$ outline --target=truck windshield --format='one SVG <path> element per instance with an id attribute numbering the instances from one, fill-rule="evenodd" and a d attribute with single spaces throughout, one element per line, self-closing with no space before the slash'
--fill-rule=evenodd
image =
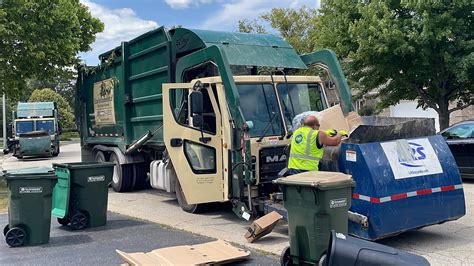
<path id="1" fill-rule="evenodd" d="M 281 83 L 276 86 L 283 106 L 282 107 L 284 113 L 285 121 L 290 131 L 292 126 L 292 119 L 297 115 L 304 112 L 309 111 L 320 111 L 324 109 L 325 105 L 323 101 L 323 98 L 320 85 L 316 83 L 308 84 L 290 84 Z"/>
<path id="2" fill-rule="evenodd" d="M 27 133 L 33 131 L 33 121 L 17 121 L 16 124 L 16 133 L 19 134 Z"/>
<path id="3" fill-rule="evenodd" d="M 239 93 L 241 109 L 247 122 L 252 125 L 250 131 L 251 137 L 261 137 L 264 133 L 268 136 L 283 135 L 283 130 L 280 111 L 277 99 L 276 94 L 271 84 L 238 84 L 237 87 Z M 267 125 L 268 129 L 264 132 Z M 273 122 L 271 123 L 273 117 Z"/>
<path id="4" fill-rule="evenodd" d="M 40 121 L 36 121 L 36 129 L 37 131 L 42 130 L 49 132 L 51 135 L 54 131 L 54 121 L 52 120 L 38 120 Z"/>

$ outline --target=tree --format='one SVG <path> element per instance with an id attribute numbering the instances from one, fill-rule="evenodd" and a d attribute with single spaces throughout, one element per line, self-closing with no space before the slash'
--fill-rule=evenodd
<path id="1" fill-rule="evenodd" d="M 401 100 L 418 100 L 419 106 L 425 108 L 430 107 L 438 112 L 441 129 L 449 127 L 449 114 L 474 104 L 474 89 L 473 85 L 474 69 L 474 25 L 472 20 L 474 7 L 474 2 L 468 0 L 450 1 L 398 1 L 359 1 L 355 7 L 348 4 L 346 9 L 337 1 L 327 1 L 323 6 L 317 23 L 327 28 L 331 27 L 335 28 L 334 35 L 329 31 L 323 31 L 317 39 L 321 43 L 331 37 L 337 40 L 341 40 L 340 44 L 327 42 L 325 44 L 348 57 L 350 78 L 360 83 L 360 95 L 376 89 L 380 100 L 379 108 L 384 108 L 397 103 Z M 449 109 L 449 102 L 456 104 L 454 108 Z M 337 9 L 343 11 L 335 14 L 331 9 Z"/>
<path id="2" fill-rule="evenodd" d="M 104 26 L 101 21 L 91 16 L 87 7 L 83 5 L 77 0 L 38 0 L 34 1 L 20 0 L 2 0 L 0 5 L 0 86 L 6 91 L 9 97 L 20 92 L 22 88 L 25 88 L 27 79 L 51 80 L 56 77 L 71 78 L 74 64 L 78 63 L 77 53 L 87 51 L 91 49 L 90 45 L 94 42 L 96 33 L 101 32 Z"/>
<path id="3" fill-rule="evenodd" d="M 258 19 L 251 20 L 245 19 L 238 21 L 238 31 L 241 32 L 248 33 L 252 33 L 267 34 L 266 28 L 262 25 L 262 22 Z"/>
<path id="4" fill-rule="evenodd" d="M 418 100 L 419 106 L 423 108 L 431 107 L 439 113 L 440 128 L 446 128 L 449 124 L 449 114 L 474 104 L 474 90 L 473 86 L 474 68 L 474 29 L 473 18 L 474 2 L 468 0 L 448 1 L 435 0 L 431 1 L 385 0 L 372 1 L 360 0 L 349 4 L 344 0 L 325 0 L 318 11 L 305 8 L 299 10 L 291 9 L 275 9 L 261 17 L 268 22 L 300 53 L 325 48 L 334 50 L 342 63 L 351 85 L 358 88 L 359 97 L 370 91 L 377 90 L 379 99 L 378 110 L 385 108 L 402 100 Z M 450 103 L 455 105 L 450 109 Z"/>
<path id="5" fill-rule="evenodd" d="M 277 29 L 282 38 L 283 38 L 300 54 L 311 52 L 314 50 L 314 45 L 310 40 L 311 36 L 315 33 L 314 21 L 316 13 L 316 10 L 302 6 L 300 9 L 282 8 L 273 8 L 270 12 L 262 14 L 258 19 L 252 20 L 240 20 L 238 26 L 238 31 L 242 32 L 267 33 L 267 29 L 263 26 L 264 22 L 268 22 L 272 28 Z"/>
<path id="6" fill-rule="evenodd" d="M 59 121 L 63 129 L 68 129 L 75 128 L 75 120 L 72 109 L 64 98 L 53 90 L 48 88 L 43 89 L 38 89 L 33 92 L 28 101 L 31 102 L 44 102 L 51 101 L 56 103 L 58 107 L 59 117 Z"/>

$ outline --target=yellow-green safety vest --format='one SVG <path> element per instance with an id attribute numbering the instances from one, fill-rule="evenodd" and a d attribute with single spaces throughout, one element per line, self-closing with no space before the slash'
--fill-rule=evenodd
<path id="1" fill-rule="evenodd" d="M 316 143 L 316 139 L 318 135 L 318 131 L 308 127 L 299 127 L 293 134 L 291 142 L 290 156 L 289 159 L 288 168 L 292 169 L 313 171 L 317 171 L 320 159 L 323 157 L 323 149 L 317 147 Z"/>

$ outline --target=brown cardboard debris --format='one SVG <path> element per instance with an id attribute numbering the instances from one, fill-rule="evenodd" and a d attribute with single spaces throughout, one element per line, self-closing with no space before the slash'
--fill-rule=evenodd
<path id="1" fill-rule="evenodd" d="M 354 112 L 350 112 L 345 118 L 350 130 L 351 131 L 352 131 L 360 125 L 364 123 L 362 123 L 362 118 L 360 117 L 358 113 Z"/>
<path id="2" fill-rule="evenodd" d="M 186 245 L 156 249 L 147 253 L 140 252 L 134 253 L 128 253 L 118 250 L 116 250 L 120 257 L 130 265 L 193 265 L 216 264 L 222 264 L 244 259 L 250 257 L 250 252 L 233 246 L 225 241 L 219 240 L 211 242 L 195 245 Z"/>
<path id="3" fill-rule="evenodd" d="M 282 217 L 281 215 L 274 211 L 266 215 L 261 217 L 253 222 L 248 229 L 245 235 L 246 240 L 251 243 L 270 233 L 273 230 L 277 223 Z"/>
<path id="4" fill-rule="evenodd" d="M 348 132 L 350 131 L 350 129 L 345 118 L 341 108 L 339 105 L 334 105 L 336 106 L 331 107 L 320 112 L 319 112 L 318 116 L 320 119 L 320 130 L 334 129 L 339 131 L 340 130 L 344 130 Z"/>

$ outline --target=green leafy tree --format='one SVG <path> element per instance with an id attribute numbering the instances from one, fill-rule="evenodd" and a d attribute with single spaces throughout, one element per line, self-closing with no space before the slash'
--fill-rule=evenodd
<path id="1" fill-rule="evenodd" d="M 260 17 L 269 23 L 300 53 L 309 52 L 323 48 L 329 48 L 335 51 L 341 61 L 351 85 L 357 89 L 359 98 L 373 89 L 378 92 L 379 103 L 376 109 L 381 110 L 402 100 L 417 100 L 421 108 L 432 108 L 438 112 L 441 129 L 449 126 L 449 114 L 474 104 L 474 90 L 473 86 L 474 68 L 474 28 L 473 18 L 474 2 L 467 0 L 448 1 L 436 0 L 431 1 L 385 0 L 370 1 L 360 0 L 348 4 L 346 0 L 324 0 L 317 11 L 308 8 L 294 9 L 273 9 L 270 13 L 264 14 Z M 450 103 L 455 105 L 450 109 Z"/>
<path id="2" fill-rule="evenodd" d="M 58 107 L 59 117 L 59 121 L 63 129 L 70 129 L 75 128 L 74 117 L 72 109 L 69 105 L 67 101 L 63 97 L 53 90 L 48 88 L 38 89 L 33 92 L 30 97 L 28 101 L 31 102 L 44 102 L 51 101 L 56 103 Z"/>
<path id="3" fill-rule="evenodd" d="M 356 42 L 358 46 L 348 46 L 352 78 L 358 81 L 362 84 L 361 94 L 377 88 L 380 101 L 379 107 L 385 107 L 398 103 L 401 99 L 418 100 L 419 106 L 425 108 L 430 107 L 438 112 L 440 125 L 442 129 L 449 126 L 449 115 L 454 111 L 462 109 L 474 103 L 474 88 L 473 84 L 474 70 L 474 29 L 473 18 L 474 2 L 468 0 L 446 1 L 363 1 L 357 5 L 361 17 L 349 24 L 349 37 Z M 455 103 L 455 107 L 449 108 L 449 102 Z"/>
<path id="4" fill-rule="evenodd" d="M 18 93 L 26 87 L 26 80 L 31 79 L 44 80 L 48 81 L 57 77 L 71 78 L 74 64 L 78 63 L 77 53 L 90 50 L 90 45 L 94 42 L 96 33 L 101 32 L 104 26 L 101 21 L 91 16 L 87 7 L 82 4 L 77 0 L 2 0 L 0 6 L 0 88 L 7 92 L 9 97 Z"/>
<path id="5" fill-rule="evenodd" d="M 239 32 L 250 33 L 254 33 L 265 34 L 267 33 L 266 28 L 262 25 L 262 21 L 258 19 L 251 20 L 245 19 L 238 21 L 238 30 Z"/>

